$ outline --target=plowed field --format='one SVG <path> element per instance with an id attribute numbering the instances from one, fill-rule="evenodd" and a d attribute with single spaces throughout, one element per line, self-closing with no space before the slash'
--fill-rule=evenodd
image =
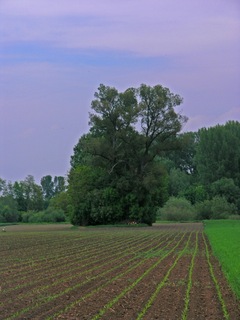
<path id="1" fill-rule="evenodd" d="M 207 319 L 216 320 L 227 319 L 240 320 L 240 304 L 230 289 L 218 262 L 213 256 L 201 223 L 187 224 L 167 224 L 146 228 L 80 228 L 71 230 L 69 226 L 55 227 L 40 226 L 36 228 L 17 226 L 6 227 L 7 232 L 1 232 L 0 237 L 0 319 L 81 319 L 112 319 L 147 319 L 175 320 L 182 319 Z"/>

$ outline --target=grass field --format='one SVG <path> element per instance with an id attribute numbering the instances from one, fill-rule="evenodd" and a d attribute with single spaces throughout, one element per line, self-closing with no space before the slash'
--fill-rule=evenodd
<path id="1" fill-rule="evenodd" d="M 240 297 L 240 220 L 216 220 L 214 221 L 205 221 L 205 231 L 210 241 L 212 248 L 213 252 L 216 256 L 220 262 L 223 270 L 231 286 L 239 299 Z"/>
<path id="2" fill-rule="evenodd" d="M 39 319 L 43 320 L 58 319 L 104 320 L 126 319 L 133 320 L 166 319 L 193 320 L 197 319 L 220 320 L 240 319 L 240 309 L 239 302 L 230 289 L 218 263 L 214 257 L 201 223 L 164 223 L 149 227 L 133 228 L 129 227 L 75 228 L 68 224 L 48 225 L 24 225 L 6 226 L 6 232 L 0 232 L 0 320 L 6 320 Z"/>

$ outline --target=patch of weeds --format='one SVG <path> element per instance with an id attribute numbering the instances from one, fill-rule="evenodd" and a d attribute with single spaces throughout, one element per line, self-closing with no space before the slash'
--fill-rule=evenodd
<path id="1" fill-rule="evenodd" d="M 188 255 L 192 256 L 194 254 L 195 248 L 187 248 L 184 253 L 184 255 Z"/>
<path id="2" fill-rule="evenodd" d="M 162 250 L 164 251 L 159 251 L 145 252 L 141 252 L 136 254 L 136 256 L 140 258 L 149 259 L 159 257 L 161 258 L 162 257 L 169 251 L 165 250 Z"/>

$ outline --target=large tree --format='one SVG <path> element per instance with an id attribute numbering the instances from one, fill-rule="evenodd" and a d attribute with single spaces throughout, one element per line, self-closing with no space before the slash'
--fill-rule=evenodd
<path id="1" fill-rule="evenodd" d="M 176 148 L 175 139 L 187 118 L 175 112 L 174 108 L 182 103 L 182 98 L 178 95 L 171 93 L 169 89 L 158 85 L 151 87 L 143 84 L 138 89 L 130 88 L 123 92 L 118 92 L 117 89 L 102 85 L 98 89 L 92 102 L 92 111 L 90 115 L 90 132 L 80 138 L 79 142 L 75 147 L 71 162 L 72 167 L 69 176 L 69 190 L 74 208 L 73 222 L 80 224 L 111 222 L 123 220 L 134 220 L 151 224 L 155 219 L 156 208 L 166 200 L 167 184 L 167 173 L 159 159 L 159 155 Z M 101 172 L 100 177 L 95 181 L 96 172 Z M 106 220 L 104 210 L 109 213 Z M 94 172 L 93 178 L 90 172 Z"/>

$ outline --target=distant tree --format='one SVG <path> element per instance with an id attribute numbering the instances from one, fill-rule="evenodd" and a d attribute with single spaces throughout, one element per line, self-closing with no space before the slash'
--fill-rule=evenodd
<path id="1" fill-rule="evenodd" d="M 13 185 L 13 196 L 14 198 L 17 202 L 18 206 L 18 210 L 21 211 L 27 211 L 28 209 L 28 201 L 23 182 L 21 182 L 16 181 Z"/>
<path id="2" fill-rule="evenodd" d="M 176 197 L 183 194 L 188 187 L 189 189 L 190 183 L 191 183 L 189 174 L 186 173 L 186 172 L 179 169 L 174 168 L 170 170 L 169 181 L 170 195 Z"/>
<path id="3" fill-rule="evenodd" d="M 1 178 L 0 179 L 0 195 L 3 195 L 6 189 L 6 180 L 5 180 Z"/>
<path id="4" fill-rule="evenodd" d="M 222 178 L 218 180 L 211 184 L 210 189 L 210 190 L 212 197 L 217 196 L 223 197 L 230 203 L 236 203 L 240 197 L 240 188 L 236 185 L 235 184 L 233 179 L 229 178 Z"/>
<path id="5" fill-rule="evenodd" d="M 70 216 L 72 212 L 72 207 L 70 201 L 69 193 L 65 191 L 63 192 L 58 193 L 50 200 L 49 205 L 50 208 L 60 209 L 68 216 Z"/>
<path id="6" fill-rule="evenodd" d="M 169 159 L 173 161 L 175 167 L 186 173 L 190 175 L 196 175 L 196 167 L 194 157 L 195 159 L 196 152 L 196 148 L 198 140 L 198 133 L 194 132 L 186 132 L 178 135 L 177 138 L 176 145 L 176 149 L 172 151 L 166 155 Z"/>
<path id="7" fill-rule="evenodd" d="M 19 219 L 19 213 L 17 209 L 17 204 L 15 200 L 14 200 L 12 196 L 1 196 L 0 199 L 0 222 L 17 222 Z"/>
<path id="8" fill-rule="evenodd" d="M 44 199 L 45 201 L 49 201 L 54 195 L 54 183 L 51 175 L 48 175 L 41 178 L 41 183 Z"/>
<path id="9" fill-rule="evenodd" d="M 41 181 L 41 185 L 44 199 L 44 207 L 47 208 L 51 199 L 58 194 L 65 191 L 66 189 L 65 178 L 61 176 L 55 176 L 53 179 L 51 175 L 47 175 L 47 176 L 42 177 Z"/>
<path id="10" fill-rule="evenodd" d="M 100 85 L 92 103 L 92 113 L 90 113 L 90 132 L 80 138 L 79 142 L 74 149 L 74 154 L 71 159 L 71 170 L 69 176 L 69 193 L 74 210 L 73 222 L 77 224 L 90 224 L 103 223 L 99 217 L 104 214 L 97 213 L 95 208 L 100 207 L 108 216 L 103 218 L 109 222 L 118 221 L 122 219 L 134 219 L 151 225 L 155 219 L 157 207 L 165 202 L 168 182 L 167 174 L 158 158 L 165 152 L 176 148 L 176 136 L 187 119 L 174 111 L 174 107 L 181 105 L 182 99 L 179 95 L 174 95 L 170 90 L 159 85 L 152 87 L 143 84 L 139 89 L 130 88 L 121 94 L 114 88 Z"/>
<path id="11" fill-rule="evenodd" d="M 11 182 L 12 181 L 7 181 L 1 178 L 0 179 L 0 196 L 12 196 L 13 194 L 13 186 Z"/>
<path id="12" fill-rule="evenodd" d="M 65 191 L 66 190 L 66 186 L 65 179 L 63 176 L 55 176 L 53 181 L 54 183 L 54 195 L 56 195 L 60 193 Z"/>
<path id="13" fill-rule="evenodd" d="M 199 139 L 196 150 L 195 160 L 200 182 L 207 185 L 223 178 L 233 179 L 235 184 L 240 188 L 240 123 L 236 121 L 230 121 L 223 125 L 219 125 L 207 129 L 205 128 L 199 130 Z"/>
<path id="14" fill-rule="evenodd" d="M 200 184 L 194 184 L 192 183 L 189 187 L 182 192 L 182 196 L 184 197 L 193 204 L 207 200 L 209 197 L 208 191 L 207 191 L 206 187 Z"/>
<path id="15" fill-rule="evenodd" d="M 21 211 L 27 211 L 31 210 L 35 211 L 39 211 L 43 209 L 43 195 L 41 187 L 35 183 L 34 177 L 30 175 L 28 175 L 25 179 L 24 181 L 16 182 L 13 185 L 13 196 L 16 201 L 17 201 L 18 205 L 18 210 Z"/>

